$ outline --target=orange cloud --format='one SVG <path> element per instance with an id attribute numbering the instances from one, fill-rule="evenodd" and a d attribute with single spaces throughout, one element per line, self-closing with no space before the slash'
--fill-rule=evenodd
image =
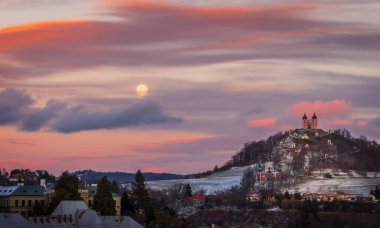
<path id="1" fill-rule="evenodd" d="M 31 47 L 41 45 L 45 45 L 58 44 L 63 41 L 70 42 L 74 40 L 79 41 L 81 37 L 83 39 L 90 38 L 90 36 L 85 36 L 86 33 L 80 31 L 82 27 L 89 24 L 91 22 L 84 20 L 56 20 L 54 21 L 46 21 L 37 23 L 33 23 L 16 26 L 8 27 L 0 30 L 0 42 L 7 45 L 0 45 L 0 51 L 11 51 L 15 49 L 20 49 L 24 47 Z"/>
<path id="2" fill-rule="evenodd" d="M 311 113 L 316 112 L 317 115 L 321 117 L 347 116 L 351 111 L 352 110 L 352 106 L 350 102 L 343 100 L 339 100 L 323 101 L 320 100 L 312 102 L 310 101 L 305 101 L 297 103 L 291 107 L 290 112 L 292 116 L 297 117 L 301 116 L 304 113 Z"/>
<path id="3" fill-rule="evenodd" d="M 247 122 L 247 126 L 254 127 L 269 127 L 273 126 L 277 123 L 277 119 L 275 118 L 271 118 L 267 119 L 259 119 L 249 120 L 251 121 Z"/>

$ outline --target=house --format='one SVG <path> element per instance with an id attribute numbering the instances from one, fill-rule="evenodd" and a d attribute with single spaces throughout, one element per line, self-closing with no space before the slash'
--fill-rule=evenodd
<path id="1" fill-rule="evenodd" d="M 365 194 L 351 194 L 347 196 L 347 201 L 351 202 L 355 202 L 370 203 L 375 203 L 376 199 L 375 196 L 370 194 L 371 195 Z"/>
<path id="2" fill-rule="evenodd" d="M 202 194 L 195 194 L 188 198 L 189 201 L 196 205 L 201 205 L 205 202 L 206 198 L 206 195 Z"/>
<path id="3" fill-rule="evenodd" d="M 260 194 L 254 192 L 250 192 L 246 194 L 246 200 L 250 202 L 257 202 L 259 201 L 261 197 L 260 198 Z"/>
<path id="4" fill-rule="evenodd" d="M 346 201 L 347 195 L 345 194 L 318 194 L 319 196 L 319 200 L 322 201 L 330 201 L 328 202 L 337 201 Z"/>
<path id="5" fill-rule="evenodd" d="M 277 181 L 281 179 L 281 172 L 273 171 L 275 172 L 268 171 L 270 172 L 256 172 L 256 180 L 259 182 L 273 181 Z"/>
<path id="6" fill-rule="evenodd" d="M 0 212 L 11 212 L 27 214 L 32 212 L 33 206 L 38 203 L 43 207 L 48 205 L 48 197 L 46 193 L 45 188 L 41 186 L 6 186 L 4 187 L 0 187 Z"/>
<path id="7" fill-rule="evenodd" d="M 302 196 L 302 200 L 319 200 L 319 196 L 318 193 L 304 193 Z"/>

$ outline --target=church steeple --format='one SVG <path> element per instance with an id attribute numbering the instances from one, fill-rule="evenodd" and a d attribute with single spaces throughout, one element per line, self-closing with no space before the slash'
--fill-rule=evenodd
<path id="1" fill-rule="evenodd" d="M 308 127 L 308 122 L 307 117 L 305 112 L 302 119 L 302 125 L 304 129 L 307 129 Z"/>
<path id="2" fill-rule="evenodd" d="M 312 127 L 313 129 L 317 129 L 318 128 L 317 123 L 318 125 L 318 120 L 316 115 L 314 111 L 314 115 L 312 117 Z"/>
<path id="3" fill-rule="evenodd" d="M 318 119 L 315 112 L 314 113 L 311 119 L 310 118 L 309 120 L 307 116 L 305 112 L 302 118 L 302 127 L 305 129 L 317 129 L 318 127 Z"/>

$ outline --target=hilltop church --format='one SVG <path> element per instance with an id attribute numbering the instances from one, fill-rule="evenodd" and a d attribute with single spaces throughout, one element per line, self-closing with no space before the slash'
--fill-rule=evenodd
<path id="1" fill-rule="evenodd" d="M 318 119 L 315 113 L 315 111 L 311 119 L 309 120 L 305 112 L 304 115 L 302 118 L 302 127 L 305 129 L 317 129 L 318 127 Z"/>

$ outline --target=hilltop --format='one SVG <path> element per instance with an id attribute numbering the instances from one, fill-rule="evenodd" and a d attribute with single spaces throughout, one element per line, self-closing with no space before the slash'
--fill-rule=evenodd
<path id="1" fill-rule="evenodd" d="M 221 167 L 212 171 L 192 175 L 190 179 L 147 182 L 152 189 L 166 189 L 178 183 L 184 184 L 189 183 L 197 190 L 203 189 L 210 194 L 227 189 L 239 184 L 244 171 L 248 168 L 253 168 L 258 176 L 256 185 L 261 188 L 287 189 L 304 192 L 310 190 L 325 192 L 332 192 L 343 191 L 355 193 L 368 192 L 380 183 L 380 148 L 376 141 L 369 140 L 365 137 L 355 138 L 346 130 L 327 131 L 320 129 L 301 128 L 289 130 L 285 132 L 280 132 L 264 140 L 248 142 Z"/>
<path id="2" fill-rule="evenodd" d="M 380 171 L 380 147 L 376 141 L 372 141 L 363 136 L 359 138 L 352 137 L 349 131 L 340 129 L 333 131 L 325 131 L 321 129 L 295 129 L 284 132 L 280 132 L 272 136 L 265 140 L 255 141 L 246 143 L 241 150 L 234 155 L 223 167 L 243 166 L 271 162 L 273 163 L 272 170 L 280 170 L 286 168 L 292 169 L 295 172 L 300 172 L 299 174 L 305 174 L 317 169 L 327 168 L 349 170 L 357 170 Z M 295 176 L 299 173 L 294 173 Z"/>

